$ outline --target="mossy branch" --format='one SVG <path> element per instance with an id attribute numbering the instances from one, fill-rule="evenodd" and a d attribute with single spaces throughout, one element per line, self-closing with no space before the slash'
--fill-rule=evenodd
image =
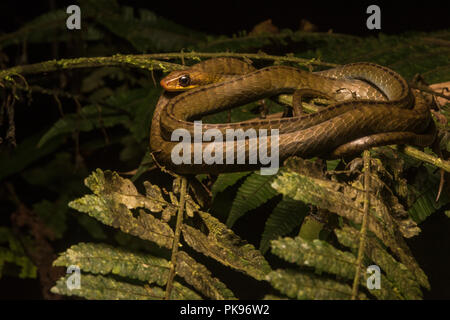
<path id="1" fill-rule="evenodd" d="M 153 54 L 141 55 L 144 57 L 155 59 L 169 59 L 178 58 L 189 59 L 212 58 L 225 57 L 246 59 L 263 60 L 267 60 L 279 62 L 288 62 L 297 63 L 301 65 L 306 66 L 312 65 L 312 66 L 335 67 L 339 64 L 324 62 L 314 59 L 308 59 L 296 57 L 291 55 L 281 56 L 270 55 L 263 53 L 244 53 L 222 52 L 213 53 L 205 52 L 174 52 L 170 53 Z"/>
<path id="2" fill-rule="evenodd" d="M 35 74 L 63 70 L 98 67 L 115 66 L 123 66 L 132 67 L 149 70 L 159 69 L 166 70 L 174 70 L 179 69 L 182 67 L 176 64 L 152 59 L 147 55 L 125 55 L 117 54 L 110 57 L 88 57 L 69 59 L 51 60 L 43 62 L 32 64 L 16 66 L 8 69 L 0 70 L 0 81 L 11 80 L 16 75 L 20 75 Z"/>
<path id="3" fill-rule="evenodd" d="M 158 59 L 172 59 L 177 58 L 184 59 L 188 58 L 193 59 L 223 57 L 229 57 L 253 59 L 268 60 L 280 62 L 294 62 L 305 66 L 312 65 L 318 65 L 326 67 L 335 67 L 337 64 L 322 62 L 312 59 L 305 59 L 292 56 L 276 56 L 263 54 L 241 53 L 230 53 L 224 52 L 220 53 L 182 52 L 175 52 L 173 53 L 163 53 L 135 55 L 127 55 L 117 54 L 110 57 L 86 57 L 70 59 L 51 60 L 33 64 L 16 66 L 8 69 L 0 70 L 0 79 L 9 80 L 15 75 L 20 75 L 35 74 L 62 70 L 112 66 L 124 66 L 150 70 L 160 69 L 169 71 L 181 69 L 183 66 L 178 64 L 157 60 Z"/>

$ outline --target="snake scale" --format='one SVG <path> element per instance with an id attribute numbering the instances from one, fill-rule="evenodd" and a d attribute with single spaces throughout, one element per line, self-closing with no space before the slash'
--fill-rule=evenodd
<path id="1" fill-rule="evenodd" d="M 280 163 L 290 156 L 334 158 L 359 152 L 370 147 L 391 144 L 410 144 L 420 146 L 430 146 L 435 139 L 436 131 L 425 97 L 421 93 L 411 90 L 405 80 L 400 75 L 388 68 L 371 63 L 352 63 L 321 72 L 313 73 L 287 66 L 272 66 L 256 70 L 246 63 L 236 59 L 226 58 L 205 60 L 187 70 L 173 72 L 161 81 L 167 92 L 162 94 L 155 109 L 151 126 L 150 147 L 153 156 L 158 164 L 174 172 L 182 174 L 219 173 L 258 169 L 262 164 L 249 164 L 248 160 L 243 164 L 207 163 L 194 163 L 195 142 L 189 142 L 191 146 L 190 163 L 174 164 L 171 158 L 172 149 L 180 142 L 171 140 L 171 135 L 174 130 L 182 128 L 193 134 L 194 126 L 193 119 L 198 119 L 205 115 L 233 108 L 250 102 L 284 93 L 292 93 L 300 89 L 311 89 L 332 95 L 337 101 L 315 113 L 305 115 L 301 114 L 292 117 L 259 119 L 234 123 L 212 124 L 202 124 L 202 130 L 215 129 L 223 133 L 228 129 L 274 129 L 278 130 Z M 200 143 L 203 151 L 212 143 L 225 153 L 241 148 L 248 151 L 250 140 L 246 139 L 241 145 L 236 141 L 228 144 L 220 141 Z M 350 99 L 340 96 L 342 92 L 351 92 Z M 186 90 L 178 95 L 167 91 Z M 269 144 L 272 137 L 267 136 Z"/>

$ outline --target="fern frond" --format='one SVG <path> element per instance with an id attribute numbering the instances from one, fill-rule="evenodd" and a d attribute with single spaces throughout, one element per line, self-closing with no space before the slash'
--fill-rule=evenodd
<path id="1" fill-rule="evenodd" d="M 25 253 L 25 252 L 20 242 L 14 235 L 11 230 L 5 227 L 0 227 L 0 244 L 7 243 L 7 247 L 0 247 L 0 279 L 2 276 L 2 274 L 5 263 L 11 263 L 21 268 L 18 274 L 19 278 L 36 278 L 37 274 L 37 268 Z"/>
<path id="2" fill-rule="evenodd" d="M 245 171 L 244 172 L 240 172 L 230 173 L 221 174 L 218 176 L 211 189 L 211 191 L 213 199 L 214 199 L 217 194 L 224 191 L 225 189 L 234 184 L 244 177 L 248 176 L 252 172 Z"/>
<path id="3" fill-rule="evenodd" d="M 263 254 L 269 249 L 271 240 L 277 239 L 278 237 L 286 235 L 293 231 L 296 227 L 300 226 L 309 209 L 303 202 L 294 200 L 284 196 L 281 201 L 276 206 L 266 221 L 260 244 L 260 249 Z"/>
<path id="4" fill-rule="evenodd" d="M 242 216 L 247 212 L 260 206 L 278 194 L 272 187 L 271 184 L 277 175 L 261 175 L 255 172 L 248 176 L 239 188 L 236 196 L 233 202 L 230 213 L 227 220 L 227 226 L 231 227 Z"/>
<path id="5" fill-rule="evenodd" d="M 145 213 L 142 209 L 138 209 L 138 215 L 136 219 L 130 209 L 145 208 L 151 211 L 160 212 L 164 207 L 171 206 L 171 204 L 159 198 L 160 192 L 153 198 L 143 196 L 139 194 L 130 180 L 124 179 L 115 173 L 108 171 L 103 172 L 99 169 L 86 179 L 85 183 L 96 195 L 87 195 L 69 203 L 70 207 L 79 211 L 87 213 L 104 224 L 118 228 L 124 232 L 140 237 L 141 239 L 153 241 L 159 245 L 167 248 L 171 248 L 174 234 L 170 226 L 166 223 L 150 214 Z"/>
<path id="6" fill-rule="evenodd" d="M 406 299 L 422 299 L 422 294 L 419 283 L 413 273 L 404 265 L 393 258 L 379 242 L 374 236 L 369 234 L 366 238 L 366 242 L 365 255 L 385 272 L 386 276 Z M 340 243 L 356 251 L 358 246 L 359 231 L 348 226 L 343 226 L 342 229 L 336 229 L 334 231 Z"/>
<path id="7" fill-rule="evenodd" d="M 352 293 L 352 289 L 350 285 L 341 283 L 334 280 L 328 279 L 309 273 L 304 273 L 291 270 L 278 269 L 270 272 L 266 279 L 278 290 L 282 293 L 291 298 L 298 299 L 321 300 L 347 300 L 351 298 Z M 364 293 L 359 293 L 358 299 L 366 301 L 367 297 Z"/>
<path id="8" fill-rule="evenodd" d="M 272 253 L 280 257 L 289 262 L 295 263 L 301 266 L 313 267 L 319 272 L 326 272 L 338 275 L 344 278 L 352 279 L 355 269 L 356 258 L 353 254 L 339 250 L 326 242 L 317 239 L 313 240 L 306 240 L 300 237 L 292 238 L 287 237 L 282 239 L 271 241 Z"/>
<path id="9" fill-rule="evenodd" d="M 264 279 L 265 276 L 271 269 L 269 265 L 260 252 L 252 245 L 247 243 L 235 234 L 217 219 L 205 212 L 198 211 L 198 213 L 208 230 L 207 236 L 199 230 L 184 224 L 182 229 L 184 240 L 195 250 L 213 258 L 226 266 L 236 269 L 253 277 L 258 280 Z"/>
<path id="10" fill-rule="evenodd" d="M 305 267 L 310 267 L 314 268 L 315 272 L 321 275 L 325 273 L 336 275 L 340 279 L 345 279 L 349 280 L 354 279 L 356 270 L 356 256 L 349 252 L 342 251 L 335 248 L 328 243 L 317 239 L 313 240 L 306 240 L 300 237 L 294 238 L 285 238 L 278 240 L 271 241 L 272 252 L 278 256 L 289 262 L 295 263 L 300 266 Z M 383 283 L 380 289 L 370 291 L 370 293 L 379 299 L 385 300 L 400 299 L 404 299 L 399 293 L 391 281 L 383 275 L 381 275 L 381 283 Z M 358 283 L 361 288 L 366 288 L 366 277 L 361 277 Z M 359 239 L 354 239 L 357 247 Z M 367 266 L 363 264 L 364 271 Z"/>
<path id="11" fill-rule="evenodd" d="M 54 266 L 65 266 L 76 265 L 84 272 L 105 275 L 111 274 L 126 278 L 135 279 L 162 286 L 166 285 L 169 273 L 170 263 L 168 260 L 148 254 L 127 251 L 123 248 L 113 247 L 107 244 L 83 243 L 79 243 L 66 250 L 53 263 Z M 184 252 L 180 251 L 177 258 L 177 266 L 176 270 L 177 274 L 185 279 L 185 281 L 210 298 L 215 299 L 233 299 L 234 295 L 220 280 L 212 277 L 210 271 L 196 261 Z"/>
<path id="12" fill-rule="evenodd" d="M 166 284 L 169 268 L 169 261 L 148 254 L 134 253 L 121 248 L 116 248 L 106 244 L 84 243 L 80 243 L 69 248 L 56 259 L 53 263 L 54 266 L 65 266 L 76 265 L 83 271 L 92 273 L 105 275 L 110 274 L 118 275 L 125 278 L 130 278 L 157 284 L 161 286 Z"/>
<path id="13" fill-rule="evenodd" d="M 176 271 L 178 275 L 184 278 L 187 283 L 191 285 L 200 292 L 211 299 L 220 300 L 225 300 L 236 299 L 233 293 L 218 279 L 212 276 L 210 271 L 203 265 L 197 262 L 184 251 L 179 251 L 177 255 L 177 262 Z"/>
<path id="14" fill-rule="evenodd" d="M 316 205 L 322 209 L 326 209 L 352 221 L 357 224 L 361 224 L 362 220 L 362 206 L 364 195 L 362 188 L 358 188 L 326 179 L 323 177 L 311 176 L 310 162 L 292 159 L 286 162 L 286 169 L 282 169 L 273 183 L 272 186 L 280 192 L 296 200 L 299 200 Z M 399 258 L 416 276 L 425 287 L 429 284 L 426 276 L 412 255 L 407 245 L 399 231 L 405 231 L 398 227 L 389 214 L 389 208 L 383 201 L 379 194 L 370 194 L 370 214 L 368 218 L 368 230 L 372 232 L 388 246 Z"/>
<path id="15" fill-rule="evenodd" d="M 91 300 L 162 300 L 164 297 L 164 289 L 157 286 L 140 285 L 116 280 L 105 276 L 88 274 L 81 274 L 80 283 L 80 289 L 69 289 L 67 285 L 70 275 L 60 278 L 57 282 L 55 286 L 50 289 L 52 293 L 61 295 L 82 297 Z M 172 293 L 170 298 L 176 300 L 189 299 L 198 300 L 202 298 L 196 294 L 191 290 L 175 282 L 173 288 Z"/>

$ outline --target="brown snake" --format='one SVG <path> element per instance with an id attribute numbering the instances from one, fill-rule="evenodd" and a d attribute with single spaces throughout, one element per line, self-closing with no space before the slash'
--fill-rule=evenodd
<path id="1" fill-rule="evenodd" d="M 435 138 L 436 132 L 425 98 L 419 93 L 411 90 L 404 79 L 397 73 L 385 67 L 370 63 L 354 63 L 317 73 L 313 73 L 286 66 L 273 66 L 255 70 L 239 60 L 222 58 L 207 60 L 186 71 L 173 73 L 160 82 L 167 88 L 170 84 L 181 84 L 185 87 L 191 86 L 190 81 L 181 83 L 182 75 L 189 75 L 196 80 L 195 73 L 200 75 L 211 74 L 207 84 L 176 95 L 166 92 L 161 97 L 154 112 L 151 130 L 150 145 L 153 157 L 161 165 L 174 172 L 183 174 L 216 173 L 250 170 L 260 168 L 261 164 L 249 164 L 247 153 L 245 164 L 237 164 L 237 155 L 236 148 L 243 148 L 247 151 L 251 142 L 248 138 L 241 144 L 236 141 L 231 143 L 203 141 L 200 147 L 203 151 L 212 143 L 225 154 L 234 150 L 234 164 L 218 163 L 194 163 L 195 142 L 190 143 L 190 163 L 174 164 L 171 158 L 172 149 L 180 142 L 171 140 L 171 135 L 174 130 L 182 128 L 194 135 L 194 125 L 192 119 L 283 93 L 292 93 L 299 89 L 310 89 L 331 95 L 338 100 L 343 100 L 338 96 L 343 89 L 357 95 L 357 98 L 338 101 L 316 113 L 285 118 L 258 119 L 234 123 L 214 124 L 202 124 L 202 131 L 209 129 L 216 129 L 225 134 L 226 129 L 275 129 L 279 129 L 279 157 L 280 163 L 290 156 L 296 155 L 302 157 L 320 156 L 333 158 L 356 153 L 374 146 L 393 144 L 411 144 L 421 146 L 431 145 Z M 273 137 L 268 136 L 268 144 Z"/>

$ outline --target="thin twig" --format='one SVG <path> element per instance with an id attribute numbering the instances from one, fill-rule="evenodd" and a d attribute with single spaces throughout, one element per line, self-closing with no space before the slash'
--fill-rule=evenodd
<path id="1" fill-rule="evenodd" d="M 62 106 L 61 100 L 59 98 L 55 93 L 53 96 L 53 97 L 57 105 L 59 113 L 60 113 L 61 118 L 64 118 L 64 112 Z"/>
<path id="2" fill-rule="evenodd" d="M 365 150 L 363 154 L 364 168 L 364 205 L 363 210 L 364 210 L 361 229 L 360 232 L 358 255 L 356 263 L 356 268 L 352 291 L 352 300 L 356 300 L 358 295 L 359 286 L 361 274 L 362 262 L 364 255 L 365 246 L 367 229 L 368 219 L 370 204 L 370 165 L 371 159 L 369 150 Z"/>
<path id="3" fill-rule="evenodd" d="M 16 147 L 15 125 L 14 118 L 14 110 L 15 112 L 14 106 L 16 101 L 15 94 L 15 90 L 12 91 L 14 92 L 7 97 L 6 110 L 8 117 L 8 127 L 5 139 L 7 141 L 14 147 Z"/>
<path id="4" fill-rule="evenodd" d="M 395 150 L 419 160 L 426 162 L 444 170 L 447 172 L 450 172 L 450 161 L 447 161 L 433 155 L 428 154 L 413 147 L 407 145 L 403 146 L 394 145 L 390 145 L 389 147 Z M 378 148 L 373 148 L 376 149 Z"/>
<path id="5" fill-rule="evenodd" d="M 280 62 L 292 62 L 307 66 L 311 65 L 329 67 L 334 67 L 339 66 L 339 64 L 317 61 L 319 60 L 301 58 L 293 56 L 280 56 L 270 55 L 262 53 L 243 53 L 223 52 L 215 53 L 193 52 L 183 52 L 181 53 L 175 52 L 171 53 L 161 53 L 153 54 L 141 55 L 142 58 L 163 59 L 183 58 L 184 59 L 210 58 L 223 57 L 228 57 L 248 59 L 259 60 L 268 60 Z"/>
<path id="6" fill-rule="evenodd" d="M 187 178 L 182 176 L 181 185 L 180 196 L 179 207 L 178 211 L 174 237 L 173 242 L 171 260 L 171 266 L 167 282 L 165 293 L 165 299 L 169 301 L 171 293 L 172 290 L 176 267 L 177 256 L 178 250 L 181 231 L 181 228 L 183 221 L 184 210 L 187 190 Z"/>
<path id="7" fill-rule="evenodd" d="M 450 96 L 442 93 L 437 92 L 434 90 L 433 90 L 427 86 L 414 83 L 409 83 L 409 86 L 412 88 L 420 90 L 420 91 L 428 93 L 445 99 L 450 101 Z"/>

